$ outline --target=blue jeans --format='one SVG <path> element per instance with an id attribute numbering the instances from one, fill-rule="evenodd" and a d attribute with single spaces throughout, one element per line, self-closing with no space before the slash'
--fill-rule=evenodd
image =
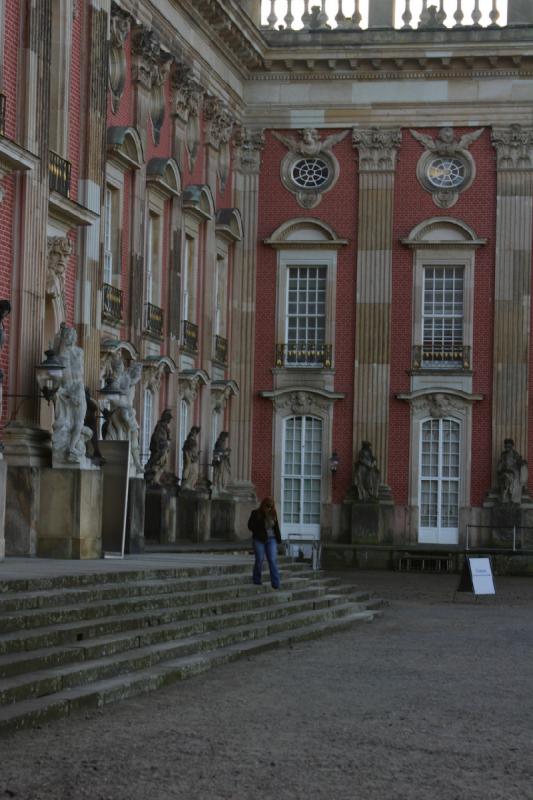
<path id="1" fill-rule="evenodd" d="M 265 544 L 253 537 L 253 545 L 255 557 L 255 561 L 253 571 L 253 580 L 254 584 L 260 585 L 262 578 L 262 568 L 265 556 L 268 560 L 271 584 L 274 589 L 280 588 L 280 575 L 277 560 L 277 540 L 274 538 L 269 538 Z"/>

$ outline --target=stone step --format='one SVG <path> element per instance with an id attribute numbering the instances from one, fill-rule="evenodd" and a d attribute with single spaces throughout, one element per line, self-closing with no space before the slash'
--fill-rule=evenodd
<path id="1" fill-rule="evenodd" d="M 106 624 L 116 631 L 116 621 L 122 621 L 126 627 L 134 627 L 139 614 L 146 619 L 145 624 L 157 624 L 165 615 L 168 620 L 199 616 L 202 608 L 215 609 L 220 613 L 231 610 L 232 605 L 239 608 L 268 604 L 273 593 L 269 587 L 255 587 L 248 582 L 241 585 L 232 586 L 212 592 L 206 591 L 186 593 L 177 592 L 167 595 L 130 600 L 117 600 L 110 603 L 54 608 L 49 611 L 45 609 L 0 615 L 0 630 L 4 631 L 0 636 L 0 654 L 22 649 L 27 650 L 56 643 L 51 641 L 39 644 L 39 638 L 49 634 L 66 632 L 69 641 L 77 641 L 91 635 L 91 626 L 98 626 L 104 631 Z M 320 578 L 309 579 L 295 578 L 286 580 L 286 591 L 323 594 L 330 589 L 330 583 L 323 584 Z"/>
<path id="2" fill-rule="evenodd" d="M 194 653 L 200 650 L 217 648 L 245 639 L 257 639 L 277 631 L 314 624 L 355 612 L 353 604 L 333 602 L 333 598 L 329 598 L 316 605 L 301 610 L 296 606 L 289 613 L 266 618 L 258 617 L 254 622 L 246 624 L 234 624 L 223 627 L 218 625 L 212 630 L 207 629 L 188 637 L 157 643 L 145 644 L 139 640 L 137 647 L 127 651 L 85 661 L 77 661 L 70 665 L 63 665 L 59 668 L 47 669 L 27 673 L 0 680 L 0 706 L 38 696 L 48 695 L 70 688 L 123 673 L 141 670 L 158 663 L 163 660 Z"/>
<path id="3" fill-rule="evenodd" d="M 147 669 L 94 682 L 86 686 L 62 690 L 52 695 L 34 698 L 0 707 L 0 733 L 8 733 L 20 728 L 31 726 L 64 716 L 81 709 L 97 708 L 106 704 L 151 691 L 201 673 L 215 666 L 264 650 L 320 636 L 343 629 L 356 623 L 369 622 L 374 618 L 374 611 L 351 611 L 342 617 L 320 621 L 297 628 L 266 632 L 264 636 L 231 643 L 215 649 L 203 651 L 162 662 Z"/>

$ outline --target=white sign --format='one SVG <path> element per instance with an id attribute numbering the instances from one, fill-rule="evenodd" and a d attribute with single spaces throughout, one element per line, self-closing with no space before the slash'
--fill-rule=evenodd
<path id="1" fill-rule="evenodd" d="M 474 594 L 481 595 L 495 594 L 495 590 L 490 559 L 486 557 L 480 557 L 476 558 L 470 557 L 468 559 L 472 580 Z"/>

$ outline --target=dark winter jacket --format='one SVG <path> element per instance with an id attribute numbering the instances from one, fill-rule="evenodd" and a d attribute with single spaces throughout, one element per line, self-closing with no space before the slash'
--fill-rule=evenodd
<path id="1" fill-rule="evenodd" d="M 259 509 L 255 509 L 251 514 L 248 523 L 248 529 L 252 531 L 252 537 L 263 543 L 267 543 L 268 536 L 265 524 L 265 518 L 263 514 Z M 281 543 L 281 536 L 278 523 L 275 520 L 273 528 L 275 537 L 278 543 Z"/>

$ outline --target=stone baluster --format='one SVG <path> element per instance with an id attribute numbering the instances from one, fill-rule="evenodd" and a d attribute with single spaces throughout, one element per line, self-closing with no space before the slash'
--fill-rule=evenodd
<path id="1" fill-rule="evenodd" d="M 391 354 L 391 318 L 394 185 L 397 149 L 401 140 L 400 129 L 377 128 L 353 129 L 352 144 L 359 150 L 359 218 L 358 222 L 357 285 L 354 381 L 355 392 L 354 407 L 353 445 L 354 461 L 362 440 L 370 440 L 381 471 L 383 484 L 387 484 Z"/>
<path id="2" fill-rule="evenodd" d="M 309 0 L 304 0 L 304 10 L 301 17 L 302 25 L 302 30 L 308 30 L 310 26 L 311 16 L 309 9 Z"/>
<path id="3" fill-rule="evenodd" d="M 498 0 L 492 0 L 492 7 L 489 13 L 489 17 L 491 22 L 489 27 L 498 27 L 498 20 L 500 16 L 500 13 L 498 9 Z"/>
<path id="4" fill-rule="evenodd" d="M 440 0 L 439 10 L 438 11 L 436 16 L 439 26 L 443 26 L 445 22 L 447 17 L 447 13 L 444 8 L 444 0 Z"/>
<path id="5" fill-rule="evenodd" d="M 474 8 L 472 14 L 472 22 L 474 27 L 481 27 L 480 20 L 482 15 L 480 9 L 480 4 L 479 0 L 475 0 L 474 4 Z"/>
<path id="6" fill-rule="evenodd" d="M 285 24 L 287 30 L 292 30 L 292 25 L 294 21 L 294 17 L 292 13 L 292 0 L 287 0 L 287 12 L 284 18 Z"/>
<path id="7" fill-rule="evenodd" d="M 419 19 L 419 27 L 422 27 L 428 24 L 430 18 L 430 14 L 428 10 L 428 0 L 422 0 L 422 7 Z"/>
<path id="8" fill-rule="evenodd" d="M 337 24 L 337 28 L 341 29 L 347 27 L 346 23 L 347 21 L 344 13 L 343 6 L 343 0 L 338 0 L 337 4 L 338 8 L 335 18 Z"/>
<path id="9" fill-rule="evenodd" d="M 528 449 L 528 408 L 530 359 L 531 269 L 533 233 L 533 128 L 513 124 L 507 128 L 493 128 L 492 140 L 497 156 L 497 197 L 495 243 L 495 261 L 492 430 L 493 464 L 494 471 L 502 441 L 507 437 L 514 438 L 518 452 L 526 453 Z"/>
<path id="10" fill-rule="evenodd" d="M 353 27 L 360 30 L 361 26 L 360 24 L 361 22 L 362 16 L 360 12 L 360 0 L 355 0 L 354 8 L 354 12 L 352 16 Z"/>
<path id="11" fill-rule="evenodd" d="M 456 10 L 454 14 L 455 23 L 454 27 L 459 28 L 463 26 L 464 14 L 462 8 L 462 0 L 457 0 L 457 5 Z"/>
<path id="12" fill-rule="evenodd" d="M 319 24 L 319 28 L 324 28 L 328 27 L 328 20 L 329 18 L 326 9 L 326 0 L 321 0 L 321 8 L 320 13 L 318 18 Z"/>
<path id="13" fill-rule="evenodd" d="M 267 24 L 268 29 L 275 29 L 276 23 L 278 19 L 275 8 L 276 4 L 276 0 L 270 0 L 270 13 L 267 18 Z"/>
<path id="14" fill-rule="evenodd" d="M 404 11 L 402 15 L 403 24 L 402 29 L 412 29 L 411 20 L 412 22 L 412 15 L 410 7 L 410 0 L 405 0 L 405 7 Z"/>

